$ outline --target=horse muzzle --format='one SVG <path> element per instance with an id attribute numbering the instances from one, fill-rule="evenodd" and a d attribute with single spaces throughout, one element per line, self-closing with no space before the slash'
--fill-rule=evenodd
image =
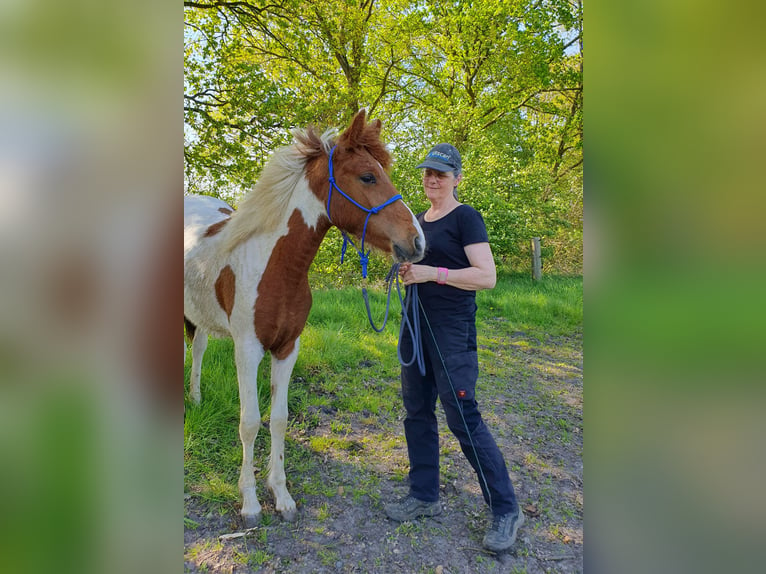
<path id="1" fill-rule="evenodd" d="M 396 243 L 393 244 L 393 251 L 394 259 L 398 262 L 418 262 L 424 257 L 425 249 L 425 241 L 423 237 L 419 235 L 414 237 L 411 241 L 406 244 Z"/>

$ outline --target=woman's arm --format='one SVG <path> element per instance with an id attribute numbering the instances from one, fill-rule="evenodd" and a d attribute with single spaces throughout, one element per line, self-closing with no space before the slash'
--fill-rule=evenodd
<path id="1" fill-rule="evenodd" d="M 462 289 L 474 291 L 493 288 L 496 283 L 496 270 L 490 244 L 486 242 L 468 245 L 464 247 L 465 252 L 471 266 L 460 269 L 447 269 L 447 274 L 446 284 Z M 437 267 L 406 263 L 401 265 L 400 272 L 405 285 L 432 281 L 436 282 L 439 274 Z M 440 276 L 444 277 L 445 273 L 443 271 Z"/>

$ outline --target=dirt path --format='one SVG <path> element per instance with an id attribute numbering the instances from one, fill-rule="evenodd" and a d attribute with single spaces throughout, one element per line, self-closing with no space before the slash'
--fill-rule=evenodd
<path id="1" fill-rule="evenodd" d="M 385 501 L 406 494 L 407 456 L 400 419 L 381 418 L 372 413 L 346 415 L 325 407 L 295 418 L 288 430 L 287 467 L 288 485 L 299 506 L 299 519 L 290 525 L 276 516 L 270 496 L 264 489 L 266 467 L 256 469 L 265 523 L 244 537 L 220 540 L 218 536 L 242 531 L 236 507 L 203 501 L 192 493 L 186 493 L 185 571 L 227 573 L 472 573 L 582 573 L 583 545 L 582 391 L 582 334 L 539 341 L 519 332 L 508 334 L 499 320 L 480 333 L 481 376 L 477 395 L 483 415 L 505 456 L 526 520 L 512 551 L 498 555 L 482 550 L 481 540 L 490 520 L 474 474 L 447 428 L 441 411 L 438 407 L 442 444 L 442 500 L 445 511 L 438 517 L 400 524 L 387 520 L 381 508 Z"/>

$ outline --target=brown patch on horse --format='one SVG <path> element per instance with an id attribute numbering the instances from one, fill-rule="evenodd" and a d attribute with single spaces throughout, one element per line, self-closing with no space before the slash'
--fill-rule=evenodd
<path id="1" fill-rule="evenodd" d="M 209 237 L 214 235 L 220 232 L 224 225 L 230 221 L 229 217 L 209 226 L 205 232 L 204 237 Z"/>
<path id="2" fill-rule="evenodd" d="M 304 328 L 312 303 L 312 297 L 307 275 L 308 270 L 327 229 L 313 229 L 306 225 L 300 212 L 296 208 L 288 220 L 288 233 L 277 241 L 258 286 L 257 299 L 255 304 L 254 321 L 255 332 L 264 349 L 268 350 L 279 360 L 285 359 L 294 349 L 296 340 Z M 296 251 L 295 245 L 303 245 L 302 251 Z"/>
<path id="3" fill-rule="evenodd" d="M 230 318 L 234 303 L 235 289 L 235 275 L 231 267 L 227 264 L 220 272 L 215 284 L 215 292 L 217 301 L 226 314 Z"/>
<path id="4" fill-rule="evenodd" d="M 219 208 L 218 211 L 226 215 L 230 215 L 234 212 L 230 209 L 226 208 Z"/>

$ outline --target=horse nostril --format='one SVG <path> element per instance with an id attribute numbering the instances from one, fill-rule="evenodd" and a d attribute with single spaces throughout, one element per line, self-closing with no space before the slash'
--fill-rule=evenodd
<path id="1" fill-rule="evenodd" d="M 422 258 L 424 251 L 424 247 L 425 240 L 419 236 L 413 239 L 412 243 L 402 244 L 393 243 L 393 254 L 396 260 L 400 262 L 409 261 L 417 261 Z"/>

